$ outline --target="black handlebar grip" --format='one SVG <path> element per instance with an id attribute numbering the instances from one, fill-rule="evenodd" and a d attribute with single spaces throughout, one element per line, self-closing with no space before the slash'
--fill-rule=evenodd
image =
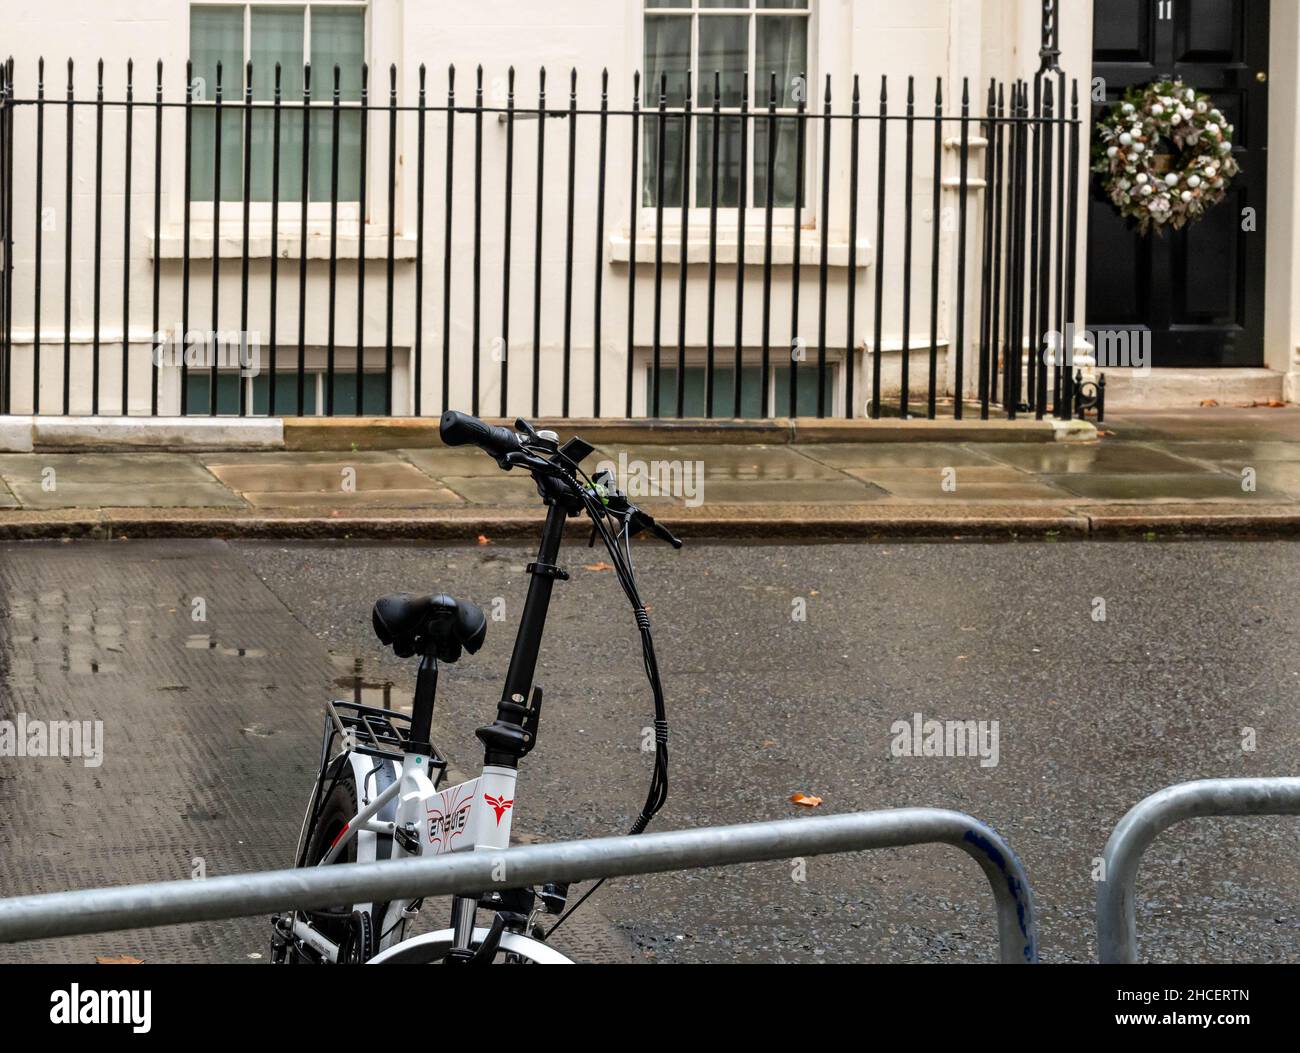
<path id="1" fill-rule="evenodd" d="M 500 461 L 506 454 L 522 449 L 517 434 L 507 428 L 489 425 L 477 417 L 448 409 L 442 416 L 440 422 L 440 438 L 446 446 L 475 445 Z"/>

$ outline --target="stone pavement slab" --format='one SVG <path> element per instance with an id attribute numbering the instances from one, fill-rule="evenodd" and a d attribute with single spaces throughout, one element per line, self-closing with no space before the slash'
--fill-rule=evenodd
<path id="1" fill-rule="evenodd" d="M 205 507 L 242 508 L 245 504 L 190 455 L 154 453 L 44 453 L 0 455 L 0 476 L 21 506 L 30 509 L 121 507 Z"/>
<path id="2" fill-rule="evenodd" d="M 442 477 L 441 482 L 449 492 L 468 502 L 478 505 L 501 505 L 520 507 L 540 504 L 537 488 L 531 476 L 514 471 L 505 476 L 490 460 L 480 454 L 480 459 L 486 461 L 495 471 L 495 476 Z"/>
<path id="3" fill-rule="evenodd" d="M 0 476 L 8 482 L 39 482 L 46 477 L 47 469 L 53 469 L 57 482 L 100 483 L 107 485 L 133 483 L 151 483 L 214 482 L 213 477 L 194 456 L 186 453 L 158 453 L 154 452 L 122 453 L 111 452 L 71 453 L 38 452 L 31 454 L 0 454 Z M 261 457 L 269 454 L 242 454 L 246 457 Z"/>
<path id="4" fill-rule="evenodd" d="M 1044 476 L 1046 481 L 1080 497 L 1102 500 L 1151 502 L 1172 500 L 1193 501 L 1227 500 L 1240 501 L 1245 497 L 1282 496 L 1262 486 L 1253 496 L 1243 492 L 1241 478 L 1226 474 L 1130 475 L 1094 474 Z"/>
<path id="5" fill-rule="evenodd" d="M 789 447 L 765 445 L 754 445 L 729 447 L 703 444 L 679 445 L 634 445 L 606 444 L 598 447 L 587 463 L 590 468 L 608 460 L 617 466 L 624 462 L 644 464 L 648 468 L 631 470 L 649 471 L 655 462 L 684 465 L 698 463 L 703 464 L 706 482 L 723 481 L 786 481 L 843 480 L 843 475 L 834 469 Z"/>
<path id="6" fill-rule="evenodd" d="M 479 477 L 485 478 L 499 477 L 503 474 L 497 464 L 475 447 L 449 448 L 439 446 L 428 448 L 397 449 L 396 454 L 425 474 L 436 479 Z"/>
<path id="7" fill-rule="evenodd" d="M 295 464 L 273 464 L 251 463 L 213 466 L 210 470 L 225 485 L 241 493 L 288 493 L 319 494 L 395 490 L 437 490 L 437 484 L 411 465 L 399 462 L 377 463 L 362 463 L 345 459 L 336 461 Z"/>
<path id="8" fill-rule="evenodd" d="M 1264 461 L 1260 460 L 1248 465 L 1255 473 L 1255 479 L 1259 489 L 1266 492 L 1273 491 L 1280 491 L 1295 497 L 1300 497 L 1300 462 L 1292 461 Z M 1233 477 L 1241 479 L 1240 471 L 1233 471 Z"/>
<path id="9" fill-rule="evenodd" d="M 839 480 L 829 481 L 822 480 L 772 479 L 750 480 L 723 479 L 706 482 L 701 495 L 706 506 L 721 503 L 750 505 L 759 508 L 766 508 L 773 512 L 779 507 L 790 504 L 862 502 L 873 501 L 886 496 L 887 492 L 873 484 L 842 476 Z"/>
<path id="10" fill-rule="evenodd" d="M 954 444 L 881 443 L 877 444 L 826 444 L 798 446 L 798 452 L 824 465 L 840 469 L 863 468 L 940 468 L 951 466 L 988 465 L 997 463 L 986 453 L 984 444 L 967 446 Z"/>
<path id="11" fill-rule="evenodd" d="M 1300 442 L 1236 440 L 1238 441 L 1184 442 L 1162 445 L 1159 440 L 1147 444 L 1157 449 L 1166 449 L 1181 458 L 1222 465 L 1244 466 L 1266 461 L 1300 461 Z"/>
<path id="12" fill-rule="evenodd" d="M 865 468 L 845 469 L 848 473 L 881 489 L 896 498 L 930 501 L 952 504 L 970 501 L 1017 501 L 1068 500 L 1070 495 L 1065 491 L 1044 483 L 1033 475 L 1009 467 L 972 465 L 964 467 L 915 469 L 901 468 Z"/>
<path id="13" fill-rule="evenodd" d="M 1099 430 L 1126 439 L 1154 438 L 1172 441 L 1242 440 L 1249 441 L 1300 441 L 1300 408 L 1292 406 L 1278 409 L 1241 409 L 1233 407 L 1208 407 L 1191 411 L 1174 410 L 1111 414 Z"/>
<path id="14" fill-rule="evenodd" d="M 24 509 L 79 508 L 83 509 L 144 507 L 160 509 L 171 508 L 223 508 L 236 509 L 245 507 L 244 501 L 217 483 L 198 483 L 186 481 L 163 483 L 88 483 L 60 482 L 54 491 L 46 491 L 40 483 L 16 482 L 11 484 L 14 494 Z"/>
<path id="15" fill-rule="evenodd" d="M 692 440 L 639 444 L 616 428 L 601 429 L 588 470 L 605 460 L 628 471 L 623 481 L 634 500 L 684 533 L 730 537 L 1013 536 L 1083 536 L 1103 532 L 1296 534 L 1300 529 L 1300 410 L 1216 410 L 1123 415 L 1103 425 L 1099 441 L 1041 443 L 953 439 L 953 432 L 935 431 L 930 441 L 837 441 L 793 442 L 771 429 L 727 434 L 769 440 L 729 445 L 699 441 L 698 429 L 641 429 L 646 435 Z M 504 473 L 477 449 L 410 446 L 431 431 L 396 428 L 388 439 L 405 436 L 409 443 L 352 449 L 201 452 L 46 452 L 0 455 L 0 535 L 11 537 L 103 536 L 112 534 L 355 537 L 535 536 L 540 509 L 532 479 L 518 472 Z M 583 434 L 578 421 L 563 433 Z"/>
<path id="16" fill-rule="evenodd" d="M 1103 443 L 1086 445 L 1038 446 L 1017 446 L 1013 444 L 998 444 L 980 448 L 982 452 L 1002 463 L 1039 474 L 1083 473 L 1151 475 L 1157 474 L 1204 473 L 1211 470 L 1203 465 L 1147 443 Z"/>
<path id="17" fill-rule="evenodd" d="M 207 467 L 250 465 L 300 466 L 325 463 L 356 464 L 390 464 L 403 460 L 394 450 L 355 450 L 307 451 L 292 451 L 280 450 L 256 452 L 229 450 L 193 453 L 194 460 Z"/>
<path id="18" fill-rule="evenodd" d="M 391 453 L 373 451 L 335 454 L 283 452 L 237 460 L 229 454 L 207 457 L 208 468 L 214 476 L 257 508 L 306 508 L 343 511 L 377 507 L 412 508 L 459 503 L 459 498 L 447 488 Z"/>
<path id="19" fill-rule="evenodd" d="M 350 510 L 381 508 L 411 509 L 460 504 L 458 496 L 443 487 L 423 489 L 390 489 L 358 490 L 354 492 L 323 491 L 313 492 L 248 492 L 243 496 L 254 508 L 265 509 L 295 508 L 302 509 L 313 509 L 331 514 L 347 514 Z"/>

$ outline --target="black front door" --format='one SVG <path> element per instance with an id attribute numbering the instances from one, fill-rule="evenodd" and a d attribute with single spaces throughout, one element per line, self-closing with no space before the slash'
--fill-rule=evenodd
<path id="1" fill-rule="evenodd" d="M 1263 365 L 1264 223 L 1267 168 L 1267 77 L 1269 0 L 1094 0 L 1094 80 L 1104 81 L 1106 104 L 1093 103 L 1094 120 L 1130 87 L 1173 76 L 1210 95 L 1235 127 L 1235 151 L 1242 170 L 1222 203 L 1182 231 L 1142 236 L 1120 217 L 1100 190 L 1100 178 L 1094 177 L 1088 212 L 1087 326 L 1091 329 L 1150 330 L 1153 364 L 1158 367 L 1255 366 Z"/>

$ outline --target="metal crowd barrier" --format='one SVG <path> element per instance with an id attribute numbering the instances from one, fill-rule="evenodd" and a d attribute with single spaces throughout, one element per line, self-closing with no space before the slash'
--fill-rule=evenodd
<path id="1" fill-rule="evenodd" d="M 961 849 L 977 861 L 991 884 L 997 913 L 1002 963 L 1036 963 L 1039 954 L 1032 892 L 1022 865 L 1006 843 L 990 827 L 961 812 L 926 808 L 910 808 L 516 847 L 502 852 L 468 852 L 431 858 L 281 870 L 100 889 L 31 895 L 0 900 L 0 943 L 257 915 L 291 908 L 316 909 L 343 902 L 385 901 L 395 898 L 477 893 L 495 887 L 518 887 L 546 881 L 576 881 L 942 842 Z"/>
<path id="2" fill-rule="evenodd" d="M 1300 778 L 1207 779 L 1171 786 L 1153 794 L 1134 806 L 1115 828 L 1104 850 L 1105 880 L 1098 885 L 1097 924 L 1099 956 L 1102 963 L 1137 963 L 1135 903 L 1135 875 L 1144 852 L 1160 833 L 1185 819 L 1216 816 L 1300 815 Z"/>

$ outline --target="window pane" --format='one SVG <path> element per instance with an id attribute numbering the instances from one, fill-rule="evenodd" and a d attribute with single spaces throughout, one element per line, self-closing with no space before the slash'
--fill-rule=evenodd
<path id="1" fill-rule="evenodd" d="M 241 99 L 243 75 L 243 12 L 241 8 L 193 7 L 191 11 L 190 44 L 196 102 L 210 103 L 215 97 L 218 61 L 222 64 L 222 99 Z M 213 200 L 216 118 L 210 106 L 194 107 L 192 123 L 191 156 L 191 201 L 209 201 Z M 222 115 L 221 197 L 223 201 L 242 200 L 242 129 L 239 111 L 227 110 Z"/>
<path id="2" fill-rule="evenodd" d="M 210 411 L 211 374 L 206 371 L 197 372 L 192 371 L 187 374 L 187 407 L 189 415 L 207 416 Z M 240 377 L 234 372 L 222 372 L 218 374 L 217 389 L 217 415 L 239 415 L 239 403 Z"/>
<path id="3" fill-rule="evenodd" d="M 332 106 L 325 106 L 318 112 L 313 104 L 310 139 L 310 200 L 327 202 L 331 199 L 333 124 Z M 355 202 L 359 199 L 360 153 L 360 129 L 361 115 L 358 110 L 340 108 L 339 123 L 338 200 Z"/>
<path id="4" fill-rule="evenodd" d="M 761 9 L 793 9 L 806 10 L 808 7 L 808 0 L 757 0 L 756 6 Z"/>
<path id="5" fill-rule="evenodd" d="M 691 4 L 690 0 L 646 0 L 646 7 L 651 9 L 660 8 L 689 8 Z"/>
<path id="6" fill-rule="evenodd" d="M 734 410 L 734 368 L 721 366 L 719 355 L 715 361 L 713 411 L 715 417 L 731 417 Z M 762 376 L 760 367 L 741 367 L 741 417 L 751 419 L 760 417 L 762 409 L 761 396 Z M 688 417 L 704 417 L 706 378 L 705 366 L 693 367 L 687 366 L 685 373 L 684 414 Z M 660 408 L 663 413 L 675 413 L 676 401 L 676 368 L 661 368 L 660 379 Z M 647 399 L 653 400 L 652 369 L 647 374 Z M 814 380 L 812 404 L 812 415 L 816 415 L 816 393 Z M 781 374 L 779 370 L 776 374 L 779 386 Z M 801 391 L 800 398 L 801 408 L 804 400 Z M 785 396 L 788 403 L 788 381 Z"/>
<path id="7" fill-rule="evenodd" d="M 683 130 L 685 119 L 681 114 L 669 115 L 664 118 L 664 149 L 663 202 L 666 208 L 680 208 L 682 201 Z M 655 206 L 660 198 L 657 192 L 659 117 L 651 115 L 643 119 L 643 203 L 647 206 Z"/>
<path id="8" fill-rule="evenodd" d="M 701 0 L 699 7 L 708 9 L 729 8 L 747 8 L 751 6 L 749 0 Z"/>
<path id="9" fill-rule="evenodd" d="M 685 104 L 687 71 L 690 67 L 691 21 L 689 17 L 647 18 L 645 28 L 644 105 L 649 108 L 658 108 L 662 81 L 666 77 L 666 106 L 679 108 Z M 665 149 L 663 183 L 663 201 L 666 207 L 680 207 L 682 187 L 683 118 L 669 116 L 664 123 Z M 658 153 L 659 119 L 648 115 L 643 123 L 643 202 L 652 207 L 658 200 Z"/>
<path id="10" fill-rule="evenodd" d="M 691 45 L 691 19 L 687 17 L 656 17 L 646 19 L 645 32 L 644 78 L 644 106 L 657 107 L 659 103 L 662 77 L 666 76 L 668 107 L 684 106 L 686 95 L 685 89 L 687 72 L 691 67 L 690 49 Z"/>
<path id="11" fill-rule="evenodd" d="M 778 107 L 794 107 L 798 101 L 795 90 L 807 70 L 807 20 L 803 18 L 777 17 L 756 18 L 756 66 L 754 92 L 755 105 L 767 106 L 769 97 L 771 73 L 776 73 Z"/>
<path id="12" fill-rule="evenodd" d="M 341 81 L 341 97 L 343 101 L 357 101 L 360 97 L 361 67 L 364 60 L 364 12 L 360 10 L 318 7 L 311 11 L 311 61 L 315 72 L 325 75 L 325 83 L 319 86 L 332 93 L 332 69 L 336 64 L 340 67 Z"/>
<path id="13" fill-rule="evenodd" d="M 724 116 L 719 120 L 718 207 L 738 207 L 742 190 L 741 151 L 742 127 L 740 118 Z M 698 207 L 708 207 L 711 202 L 712 187 L 713 119 L 711 115 L 700 115 L 697 119 L 696 203 Z"/>
<path id="14" fill-rule="evenodd" d="M 796 415 L 803 417 L 816 417 L 818 409 L 818 381 L 815 361 L 810 368 L 807 362 L 800 365 Z M 772 409 L 776 415 L 783 416 L 789 412 L 790 382 L 790 368 L 775 368 L 774 373 L 775 398 Z M 834 387 L 830 373 L 828 368 L 827 387 L 827 406 L 833 405 Z"/>
<path id="15" fill-rule="evenodd" d="M 381 372 L 365 372 L 362 376 L 362 402 L 361 411 L 363 415 L 374 416 L 384 415 L 385 410 L 385 397 L 387 389 L 387 376 Z M 356 415 L 356 371 L 350 372 L 336 372 L 334 379 L 334 415 Z"/>
<path id="16" fill-rule="evenodd" d="M 742 98 L 744 73 L 748 65 L 748 17 L 721 16 L 699 19 L 699 51 L 697 96 L 699 105 L 710 107 L 714 104 L 714 71 L 721 72 L 721 106 L 739 108 Z"/>
<path id="17" fill-rule="evenodd" d="M 276 403 L 273 416 L 292 416 L 297 414 L 297 370 L 277 370 L 276 394 L 275 399 Z M 269 374 L 263 373 L 253 378 L 252 414 L 257 415 L 268 415 L 269 389 Z M 316 389 L 315 374 L 307 373 L 305 377 L 303 415 L 313 415 L 316 411 Z"/>
<path id="18" fill-rule="evenodd" d="M 775 119 L 776 150 L 774 158 L 773 203 L 774 207 L 793 207 L 795 198 L 797 163 L 797 119 L 788 117 Z M 768 118 L 759 116 L 754 122 L 754 200 L 757 207 L 765 207 L 767 198 Z"/>
<path id="19" fill-rule="evenodd" d="M 364 58 L 364 12 L 358 9 L 313 8 L 311 15 L 311 61 L 313 68 L 313 99 L 329 103 L 333 97 L 333 66 L 338 65 L 340 72 L 340 99 L 345 102 L 360 100 L 361 69 Z M 338 194 L 340 200 L 355 201 L 359 198 L 360 144 L 361 114 L 344 110 L 340 115 Z M 327 109 L 312 116 L 310 194 L 312 200 L 328 201 L 330 197 L 333 138 L 333 118 Z"/>
<path id="20" fill-rule="evenodd" d="M 251 60 L 253 64 L 253 94 L 255 100 L 268 101 L 274 99 L 275 63 L 281 63 L 281 98 L 291 103 L 301 101 L 304 27 L 304 10 L 300 8 L 255 8 L 251 11 Z M 281 114 L 280 155 L 280 201 L 300 201 L 302 113 L 286 108 Z M 252 121 L 251 200 L 268 202 L 271 198 L 273 135 L 274 118 L 270 112 L 255 109 Z"/>

